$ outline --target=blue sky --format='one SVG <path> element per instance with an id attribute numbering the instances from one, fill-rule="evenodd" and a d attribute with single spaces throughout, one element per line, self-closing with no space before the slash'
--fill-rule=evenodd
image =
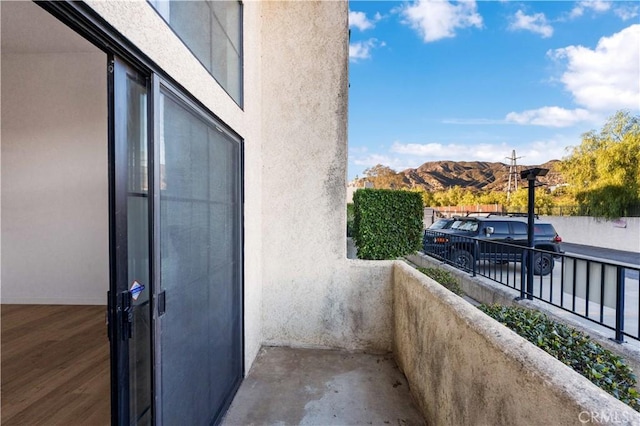
<path id="1" fill-rule="evenodd" d="M 564 157 L 568 146 L 579 145 L 583 132 L 600 129 L 608 117 L 621 108 L 640 113 L 640 6 L 638 2 L 596 0 L 573 2 L 549 1 L 417 1 L 405 2 L 350 1 L 349 180 L 362 173 L 368 167 L 382 163 L 398 171 L 436 160 L 505 162 L 515 148 L 519 164 L 532 165 Z"/>

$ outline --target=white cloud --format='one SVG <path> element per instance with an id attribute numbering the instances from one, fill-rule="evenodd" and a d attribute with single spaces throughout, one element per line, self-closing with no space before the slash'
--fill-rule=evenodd
<path id="1" fill-rule="evenodd" d="M 614 8 L 614 13 L 624 21 L 637 17 L 640 13 L 640 6 L 633 4 L 625 4 L 625 5 Z"/>
<path id="2" fill-rule="evenodd" d="M 547 38 L 553 36 L 553 27 L 548 23 L 547 19 L 543 13 L 538 13 L 531 15 L 527 15 L 520 10 L 518 10 L 508 28 L 513 31 L 520 30 L 525 30 L 540 34 L 543 38 Z"/>
<path id="3" fill-rule="evenodd" d="M 409 156 L 413 162 L 410 168 L 415 168 L 428 161 L 442 161 L 446 160 L 457 161 L 469 161 L 506 162 L 506 157 L 510 155 L 512 150 L 515 149 L 519 157 L 523 157 L 523 164 L 541 164 L 550 160 L 562 158 L 565 154 L 565 147 L 575 143 L 575 139 L 562 136 L 556 136 L 551 139 L 534 141 L 517 144 L 495 143 L 479 143 L 467 145 L 459 144 L 446 144 L 434 143 L 420 144 L 395 142 L 389 150 L 394 153 Z"/>
<path id="4" fill-rule="evenodd" d="M 375 27 L 375 23 L 381 19 L 381 15 L 377 12 L 373 20 L 368 19 L 364 12 L 350 11 L 348 16 L 349 20 L 349 28 L 354 27 L 361 31 L 365 31 L 371 29 Z"/>
<path id="5" fill-rule="evenodd" d="M 365 41 L 356 42 L 349 44 L 349 58 L 351 62 L 356 62 L 363 59 L 367 59 L 371 57 L 371 50 L 376 47 L 387 45 L 383 42 L 378 42 L 378 39 L 372 38 Z"/>
<path id="6" fill-rule="evenodd" d="M 612 111 L 618 109 L 628 109 L 637 110 L 640 106 L 640 24 L 635 24 L 609 37 L 602 37 L 594 50 L 581 46 L 570 46 L 549 51 L 548 55 L 557 60 L 566 60 L 566 70 L 562 75 L 561 80 L 565 87 L 572 95 L 577 104 L 590 110 L 603 111 Z"/>
<path id="7" fill-rule="evenodd" d="M 555 106 L 547 106 L 537 109 L 524 111 L 519 113 L 515 112 L 509 112 L 505 118 L 507 122 L 524 125 L 533 125 L 549 127 L 569 127 L 581 122 L 597 121 L 598 117 L 584 109 L 578 109 L 570 110 Z"/>
<path id="8" fill-rule="evenodd" d="M 590 10 L 594 12 L 600 13 L 608 11 L 611 7 L 611 2 L 607 1 L 599 0 L 586 0 L 577 2 L 573 9 L 571 11 L 569 15 L 572 18 L 576 18 L 582 16 L 586 10 Z"/>
<path id="9" fill-rule="evenodd" d="M 483 23 L 482 17 L 477 12 L 476 1 L 464 1 L 454 4 L 448 1 L 436 0 L 418 0 L 414 2 L 400 7 L 399 11 L 404 19 L 403 23 L 408 25 L 419 33 L 424 42 L 431 42 L 446 38 L 456 37 L 455 30 L 471 27 L 481 28 Z"/>
<path id="10" fill-rule="evenodd" d="M 372 153 L 364 156 L 349 156 L 350 161 L 353 165 L 358 166 L 363 170 L 370 167 L 380 164 L 387 166 L 398 172 L 406 169 L 415 167 L 415 164 L 412 160 L 389 155 Z"/>
<path id="11" fill-rule="evenodd" d="M 578 108 L 568 109 L 556 106 L 550 106 L 518 112 L 511 112 L 504 118 L 508 122 L 524 125 L 535 125 L 549 127 L 568 127 L 583 122 L 597 123 L 603 121 L 605 117 L 620 109 L 640 110 L 640 24 L 635 24 L 609 37 L 601 37 L 594 50 L 580 45 L 551 50 L 547 54 L 553 59 L 566 62 L 566 67 L 560 79 L 565 88 L 572 96 Z"/>

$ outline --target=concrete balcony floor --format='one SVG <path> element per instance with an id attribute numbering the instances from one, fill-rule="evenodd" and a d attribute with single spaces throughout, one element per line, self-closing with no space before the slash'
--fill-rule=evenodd
<path id="1" fill-rule="evenodd" d="M 229 425 L 425 425 L 424 420 L 413 401 L 405 377 L 399 370 L 391 354 L 377 355 L 330 350 L 308 349 L 297 349 L 281 347 L 263 347 L 238 392 L 222 424 Z"/>

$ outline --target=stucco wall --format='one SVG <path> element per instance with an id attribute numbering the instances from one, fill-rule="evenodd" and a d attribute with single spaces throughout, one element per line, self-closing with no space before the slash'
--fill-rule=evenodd
<path id="1" fill-rule="evenodd" d="M 594 418 L 590 412 L 616 419 L 601 424 L 638 424 L 640 417 L 638 413 L 598 388 L 586 379 L 427 277 L 399 260 L 394 265 L 394 354 L 399 366 L 405 375 L 428 424 L 465 424 L 510 425 L 551 424 L 581 424 L 581 420 Z"/>
<path id="2" fill-rule="evenodd" d="M 552 223 L 555 229 L 565 242 L 606 248 L 640 253 L 640 217 L 622 218 L 614 221 L 597 218 L 589 217 L 555 216 L 545 216 L 544 220 Z"/>
<path id="3" fill-rule="evenodd" d="M 360 313 L 367 311 L 366 302 L 353 296 L 366 290 L 367 297 L 382 301 L 389 278 L 380 279 L 377 273 L 386 273 L 378 267 L 356 266 L 346 261 L 346 214 L 344 206 L 347 159 L 348 19 L 348 6 L 346 2 L 293 2 L 263 2 L 263 100 L 265 107 L 263 114 L 263 284 L 263 327 L 265 343 L 305 346 L 355 347 L 366 343 L 357 334 L 374 326 L 375 322 L 359 323 Z"/>
<path id="4" fill-rule="evenodd" d="M 94 53 L 2 54 L 2 302 L 2 303 L 105 304 L 109 283 L 108 218 L 106 55 L 96 49 Z"/>
<path id="5" fill-rule="evenodd" d="M 609 330 L 597 327 L 593 322 L 582 320 L 574 314 L 538 300 L 516 300 L 520 296 L 519 291 L 478 275 L 474 277 L 467 273 L 423 254 L 418 253 L 406 256 L 407 260 L 420 267 L 437 267 L 448 271 L 457 278 L 465 295 L 480 303 L 489 305 L 498 304 L 505 306 L 521 306 L 543 312 L 551 318 L 575 328 L 587 334 L 594 340 L 604 347 L 624 358 L 628 365 L 635 371 L 640 371 L 640 350 L 633 341 L 626 341 L 622 343 L 617 343 L 611 339 L 614 333 Z"/>

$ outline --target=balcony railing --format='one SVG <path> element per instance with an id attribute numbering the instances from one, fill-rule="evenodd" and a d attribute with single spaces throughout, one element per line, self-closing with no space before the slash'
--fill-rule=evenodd
<path id="1" fill-rule="evenodd" d="M 537 299 L 613 331 L 615 341 L 622 342 L 625 336 L 640 341 L 640 300 L 638 296 L 640 289 L 640 266 L 581 256 L 570 255 L 525 247 L 521 245 L 497 242 L 427 230 L 428 243 L 423 246 L 426 254 L 472 274 L 484 277 L 520 292 L 520 298 Z M 526 266 L 528 256 L 533 256 L 534 273 L 532 282 L 528 283 Z"/>

